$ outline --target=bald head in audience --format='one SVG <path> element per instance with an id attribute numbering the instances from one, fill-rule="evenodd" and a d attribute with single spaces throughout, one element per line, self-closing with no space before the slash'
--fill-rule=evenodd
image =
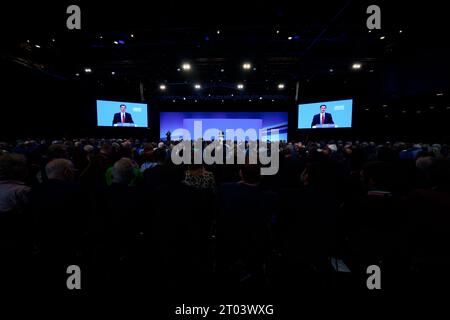
<path id="1" fill-rule="evenodd" d="M 127 185 L 133 180 L 134 176 L 134 168 L 136 167 L 136 163 L 130 159 L 128 158 L 122 158 L 116 162 L 113 167 L 112 173 L 113 179 L 113 183 Z"/>
<path id="2" fill-rule="evenodd" d="M 69 160 L 65 159 L 54 159 L 47 164 L 45 168 L 46 173 L 48 180 L 56 180 L 68 182 L 72 181 L 74 178 L 74 167 L 73 163 Z"/>

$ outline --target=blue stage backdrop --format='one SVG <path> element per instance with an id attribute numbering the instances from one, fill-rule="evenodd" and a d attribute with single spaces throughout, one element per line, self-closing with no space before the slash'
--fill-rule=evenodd
<path id="1" fill-rule="evenodd" d="M 285 141 L 287 140 L 288 120 L 288 112 L 160 112 L 160 139 L 166 140 L 166 134 L 169 130 L 171 133 L 176 129 L 182 128 L 189 131 L 193 139 L 194 135 L 194 121 L 202 120 L 202 125 L 203 133 L 208 129 L 218 129 L 226 133 L 226 129 L 242 129 L 245 131 L 251 128 L 256 130 L 259 135 L 259 129 L 278 129 L 279 133 L 278 137 L 270 135 L 263 139 L 271 140 L 275 139 Z M 171 140 L 178 140 L 180 137 L 171 136 Z"/>
<path id="2" fill-rule="evenodd" d="M 113 123 L 114 115 L 121 112 L 120 105 L 124 104 L 126 108 L 125 112 L 130 114 L 135 127 L 148 128 L 148 121 L 147 104 L 143 103 L 133 103 L 129 102 L 113 101 L 97 100 L 97 126 L 105 126 L 112 127 Z M 134 126 L 130 122 L 129 126 Z"/>
<path id="3" fill-rule="evenodd" d="M 352 98 L 347 100 L 340 100 L 324 102 L 313 103 L 305 104 L 300 104 L 298 107 L 298 129 L 311 129 L 314 116 L 320 113 L 320 107 L 324 104 L 326 107 L 326 113 L 330 114 L 336 128 L 351 128 L 352 124 Z"/>

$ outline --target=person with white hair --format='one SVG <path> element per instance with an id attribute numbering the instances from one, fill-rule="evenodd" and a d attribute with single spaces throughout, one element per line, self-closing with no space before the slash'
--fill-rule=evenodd
<path id="1" fill-rule="evenodd" d="M 83 256 L 88 227 L 88 222 L 93 210 L 89 192 L 74 180 L 76 171 L 72 161 L 62 158 L 56 158 L 47 163 L 45 170 L 48 179 L 33 187 L 30 196 L 29 209 L 30 215 L 33 219 L 34 231 L 33 235 L 36 248 L 39 253 L 39 258 L 45 268 L 42 269 L 42 279 L 45 279 L 45 285 L 51 287 L 57 287 L 60 281 L 60 276 L 55 270 L 64 269 L 71 264 L 80 265 Z"/>
<path id="2" fill-rule="evenodd" d="M 128 158 L 121 158 L 121 159 L 117 161 L 114 165 L 112 169 L 112 183 L 114 184 L 129 185 L 133 179 L 134 179 L 135 175 L 134 171 L 137 166 L 135 162 Z"/>
<path id="3" fill-rule="evenodd" d="M 96 150 L 95 149 L 92 145 L 86 145 L 83 147 L 83 151 L 88 154 L 92 153 Z"/>

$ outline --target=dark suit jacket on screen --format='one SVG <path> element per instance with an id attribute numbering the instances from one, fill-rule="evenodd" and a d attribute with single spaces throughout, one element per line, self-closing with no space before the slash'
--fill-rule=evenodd
<path id="1" fill-rule="evenodd" d="M 320 118 L 321 114 L 320 113 L 315 115 L 314 116 L 312 122 L 311 127 L 321 124 Z M 330 113 L 325 113 L 324 125 L 325 124 L 334 124 L 332 116 Z"/>
<path id="2" fill-rule="evenodd" d="M 114 114 L 113 123 L 112 123 L 113 125 L 117 123 L 121 123 L 122 121 L 121 117 L 121 113 L 119 112 Z M 134 123 L 134 122 L 130 113 L 125 113 L 125 123 Z"/>

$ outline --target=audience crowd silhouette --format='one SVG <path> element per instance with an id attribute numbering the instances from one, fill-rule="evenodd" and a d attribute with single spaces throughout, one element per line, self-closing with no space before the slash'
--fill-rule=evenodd
<path id="1" fill-rule="evenodd" d="M 348 141 L 284 142 L 279 145 L 280 166 L 277 175 L 261 177 L 259 164 L 215 165 L 174 165 L 169 157 L 175 142 L 156 143 L 135 139 L 66 139 L 52 142 L 31 140 L 0 143 L 0 230 L 1 278 L 14 287 L 66 289 L 67 265 L 80 265 L 85 292 L 111 292 L 127 289 L 159 288 L 163 292 L 189 293 L 194 288 L 204 292 L 234 290 L 241 292 L 285 292 L 288 287 L 319 292 L 336 289 L 355 290 L 366 288 L 366 267 L 376 264 L 383 270 L 383 285 L 386 290 L 439 285 L 441 276 L 450 265 L 449 239 L 450 185 L 450 162 L 448 145 L 434 144 L 352 142 Z"/>

